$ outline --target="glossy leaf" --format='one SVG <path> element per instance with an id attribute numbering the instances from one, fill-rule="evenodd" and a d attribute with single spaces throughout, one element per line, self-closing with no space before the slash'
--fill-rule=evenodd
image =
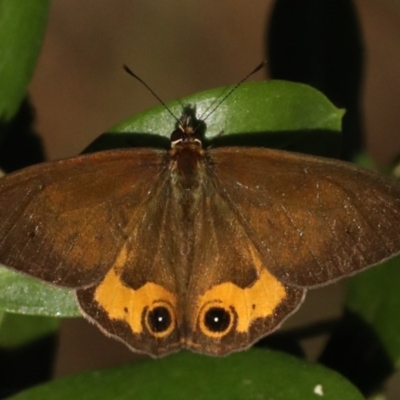
<path id="1" fill-rule="evenodd" d="M 207 126 L 206 135 L 209 145 L 216 146 L 238 145 L 245 146 L 263 146 L 331 157 L 337 157 L 340 151 L 341 141 L 341 122 L 344 111 L 337 108 L 320 92 L 306 85 L 282 81 L 244 83 L 223 101 L 224 97 L 230 91 L 231 87 L 213 89 L 190 96 L 168 104 L 168 108 L 179 119 L 185 105 L 195 105 L 198 120 L 204 119 Z M 110 130 L 113 134 L 108 133 L 103 135 L 90 147 L 90 151 L 115 147 L 152 146 L 168 148 L 170 135 L 176 122 L 163 106 L 158 106 L 120 123 Z M 131 134 L 128 139 L 122 135 L 113 135 L 117 133 Z M 213 110 L 218 105 L 217 109 Z"/>
<path id="2" fill-rule="evenodd" d="M 377 268 L 373 268 L 351 279 L 348 284 L 347 300 L 346 303 L 349 309 L 354 312 L 370 325 L 381 342 L 394 365 L 400 367 L 400 321 L 399 317 L 400 303 L 400 292 L 399 288 L 400 276 L 400 256 L 386 262 Z"/>
<path id="3" fill-rule="evenodd" d="M 30 400 L 37 399 L 68 400 L 72 398 L 125 400 L 123 399 L 175 399 L 195 399 L 243 400 L 250 399 L 303 400 L 322 399 L 361 400 L 362 397 L 355 387 L 335 372 L 320 366 L 277 352 L 255 349 L 246 352 L 233 354 L 224 358 L 205 357 L 191 353 L 183 352 L 158 360 L 149 360 L 131 365 L 97 371 L 88 372 L 54 381 L 19 394 L 11 398 L 15 400 Z"/>
<path id="4" fill-rule="evenodd" d="M 7 121 L 14 115 L 26 93 L 26 87 L 31 78 L 40 49 L 46 25 L 49 5 L 49 0 L 22 1 L 8 0 L 0 0 L 0 46 L 1 52 L 0 75 L 0 119 Z"/>
<path id="5" fill-rule="evenodd" d="M 3 313 L 2 319 L 0 323 L 0 347 L 10 349 L 10 348 L 22 346 L 35 340 L 54 333 L 58 328 L 60 319 L 37 316 L 29 316 L 17 314 Z"/>
<path id="6" fill-rule="evenodd" d="M 4 268 L 0 268 L 0 309 L 12 313 L 43 316 L 66 317 L 79 316 L 80 314 L 78 310 L 73 292 L 47 284 L 22 274 Z"/>

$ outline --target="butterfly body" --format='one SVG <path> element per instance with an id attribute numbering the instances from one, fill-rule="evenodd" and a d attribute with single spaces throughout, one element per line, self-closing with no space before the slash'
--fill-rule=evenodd
<path id="1" fill-rule="evenodd" d="M 221 355 L 246 348 L 275 329 L 300 306 L 307 290 L 349 275 L 400 252 L 400 185 L 379 175 L 342 162 L 263 148 L 227 147 L 204 149 L 198 132 L 186 115 L 177 130 L 171 134 L 171 150 L 137 149 L 108 151 L 37 165 L 0 179 L 0 263 L 54 284 L 74 289 L 83 314 L 106 333 L 126 343 L 130 348 L 155 356 L 160 356 L 185 348 L 211 355 Z"/>

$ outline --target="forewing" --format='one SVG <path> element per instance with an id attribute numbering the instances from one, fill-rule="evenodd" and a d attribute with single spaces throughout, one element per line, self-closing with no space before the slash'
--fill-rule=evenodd
<path id="1" fill-rule="evenodd" d="M 213 166 L 209 173 L 214 176 L 219 192 L 259 253 L 263 264 L 273 275 L 285 283 L 303 287 L 310 287 L 323 284 L 358 271 L 394 255 L 400 252 L 400 184 L 373 172 L 343 162 L 274 150 L 255 148 L 219 148 L 209 152 Z"/>
<path id="2" fill-rule="evenodd" d="M 114 264 L 128 238 L 133 225 L 132 216 L 134 210 L 143 207 L 159 189 L 165 169 L 164 152 L 155 150 L 135 150 L 101 152 L 61 161 L 50 162 L 38 165 L 7 175 L 0 179 L 0 262 L 4 265 L 55 284 L 75 288 L 84 287 L 100 280 Z"/>

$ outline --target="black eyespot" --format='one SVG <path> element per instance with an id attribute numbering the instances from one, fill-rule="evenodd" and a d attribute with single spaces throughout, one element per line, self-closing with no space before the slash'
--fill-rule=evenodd
<path id="1" fill-rule="evenodd" d="M 154 333 L 158 333 L 166 331 L 171 326 L 172 320 L 171 314 L 167 308 L 162 306 L 158 306 L 149 311 L 147 316 L 148 326 Z"/>
<path id="2" fill-rule="evenodd" d="M 220 307 L 211 307 L 206 313 L 204 317 L 204 323 L 207 328 L 212 332 L 224 332 L 229 326 L 231 322 L 231 316 L 229 312 L 225 309 Z"/>

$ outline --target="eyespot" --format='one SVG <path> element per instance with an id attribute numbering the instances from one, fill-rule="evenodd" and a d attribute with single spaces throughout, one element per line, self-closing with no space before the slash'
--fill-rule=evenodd
<path id="1" fill-rule="evenodd" d="M 229 327 L 230 323 L 231 317 L 230 313 L 221 307 L 212 307 L 205 313 L 204 318 L 204 323 L 207 328 L 211 331 L 216 332 L 223 332 Z"/>
<path id="2" fill-rule="evenodd" d="M 229 333 L 232 329 L 236 321 L 236 315 L 233 309 L 224 304 L 220 302 L 214 301 L 216 302 L 210 302 L 204 305 L 200 311 L 198 320 L 199 326 L 201 330 L 205 335 L 210 336 L 216 338 L 220 338 L 224 336 Z"/>
<path id="3" fill-rule="evenodd" d="M 159 306 L 154 308 L 149 312 L 147 316 L 149 325 L 152 331 L 158 333 L 164 332 L 168 329 L 171 324 L 171 316 L 167 308 L 162 306 Z"/>
<path id="4" fill-rule="evenodd" d="M 144 313 L 144 321 L 147 328 L 150 333 L 156 337 L 160 338 L 168 336 L 174 329 L 176 325 L 176 319 L 174 311 L 172 305 L 166 302 L 160 301 L 155 303 L 150 307 L 145 308 Z"/>

